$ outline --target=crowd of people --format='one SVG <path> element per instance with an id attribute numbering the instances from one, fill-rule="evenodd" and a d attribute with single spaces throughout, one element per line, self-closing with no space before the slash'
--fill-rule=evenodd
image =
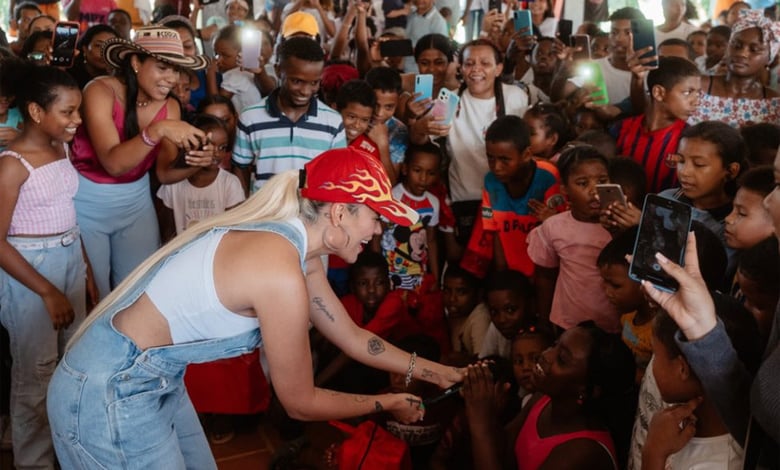
<path id="1" fill-rule="evenodd" d="M 314 0 L 271 1 L 266 12 L 243 0 L 155 5 L 153 12 L 109 1 L 74 0 L 57 9 L 29 2 L 14 4 L 15 41 L 0 49 L 0 320 L 9 340 L 10 403 L 0 407 L 0 434 L 10 436 L 16 468 L 217 468 L 209 448 L 231 439 L 231 415 L 268 410 L 281 437 L 295 450 L 305 438 L 301 421 L 371 420 L 407 451 L 411 468 L 625 469 L 777 468 L 780 463 L 779 367 L 780 231 L 780 26 L 773 14 L 738 0 L 699 25 L 693 4 L 684 0 L 663 0 L 664 22 L 655 28 L 656 47 L 633 48 L 641 10 L 586 8 L 586 20 L 573 30 L 587 45 L 560 36 L 561 2 L 505 0 L 500 6 L 427 0 L 373 2 Z M 660 288 L 632 273 L 632 260 L 647 194 L 689 205 L 693 218 L 682 261 L 653 252 L 649 263 L 675 280 L 677 289 Z M 53 31 L 61 18 L 80 23 L 72 67 L 57 66 Z M 347 469 L 343 452 L 329 452 L 322 464 Z M 516 26 L 517 11 L 530 9 L 531 27 Z M 607 186 L 622 196 L 609 202 L 598 195 Z M 462 45 L 453 39 L 461 22 L 468 31 Z M 609 19 L 608 32 L 594 22 Z"/>

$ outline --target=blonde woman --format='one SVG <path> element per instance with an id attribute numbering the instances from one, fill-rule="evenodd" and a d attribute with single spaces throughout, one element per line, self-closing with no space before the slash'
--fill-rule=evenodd
<path id="1" fill-rule="evenodd" d="M 276 394 L 291 417 L 303 420 L 324 420 L 350 417 L 388 410 L 402 423 L 420 420 L 426 412 L 419 397 L 410 394 L 352 395 L 314 387 L 308 333 L 310 323 L 351 357 L 370 366 L 405 375 L 408 384 L 414 377 L 446 387 L 462 379 L 462 372 L 403 352 L 354 324 L 328 284 L 320 257 L 333 254 L 353 263 L 364 245 L 381 232 L 379 215 L 407 226 L 417 221 L 416 212 L 392 199 L 390 183 L 380 163 L 365 153 L 349 148 L 329 150 L 305 165 L 305 169 L 276 175 L 242 206 L 189 229 L 147 260 L 98 306 L 73 339 L 50 384 L 48 409 L 57 455 L 64 469 L 100 465 L 106 468 L 183 468 L 196 464 L 201 468 L 217 468 L 182 382 L 185 365 L 241 355 L 263 344 Z"/>

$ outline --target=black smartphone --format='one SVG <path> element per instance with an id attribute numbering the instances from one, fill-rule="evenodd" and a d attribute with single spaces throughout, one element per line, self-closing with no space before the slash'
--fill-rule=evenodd
<path id="1" fill-rule="evenodd" d="M 488 11 L 492 10 L 496 10 L 499 12 L 503 11 L 502 10 L 502 1 L 500 0 L 489 0 L 488 5 Z"/>
<path id="2" fill-rule="evenodd" d="M 57 22 L 52 35 L 52 54 L 51 65 L 61 67 L 68 68 L 72 66 L 74 61 L 77 42 L 79 34 L 79 23 L 73 22 Z"/>
<path id="3" fill-rule="evenodd" d="M 655 39 L 655 30 L 652 20 L 642 19 L 631 20 L 631 28 L 633 40 L 633 50 L 637 51 L 652 45 L 653 50 L 641 56 L 642 58 L 647 57 L 651 57 L 657 55 L 657 47 Z M 658 67 L 657 59 L 645 65 L 653 67 Z"/>
<path id="4" fill-rule="evenodd" d="M 177 156 L 173 164 L 173 168 L 190 168 L 190 165 L 186 161 L 186 156 L 189 151 L 185 148 L 179 148 Z M 202 141 L 197 150 L 202 150 L 204 146 L 208 144 L 209 140 L 207 138 L 205 142 Z"/>
<path id="5" fill-rule="evenodd" d="M 665 198 L 652 194 L 648 194 L 645 199 L 638 233 L 635 242 L 632 260 L 629 270 L 629 276 L 636 281 L 647 280 L 660 289 L 669 292 L 675 292 L 679 286 L 676 280 L 664 272 L 655 255 L 660 252 L 668 259 L 682 266 L 684 262 L 685 249 L 692 218 L 692 210 L 691 206 L 672 199 Z"/>
<path id="6" fill-rule="evenodd" d="M 573 60 L 578 61 L 591 59 L 590 44 L 590 36 L 585 34 L 578 34 L 570 36 L 570 40 L 568 44 L 575 49 L 573 53 Z"/>
<path id="7" fill-rule="evenodd" d="M 570 44 L 573 30 L 573 21 L 565 19 L 561 19 L 558 23 L 557 32 L 558 38 L 566 45 Z"/>
<path id="8" fill-rule="evenodd" d="M 412 41 L 408 39 L 395 39 L 393 40 L 379 41 L 379 48 L 381 57 L 403 57 L 414 55 Z"/>

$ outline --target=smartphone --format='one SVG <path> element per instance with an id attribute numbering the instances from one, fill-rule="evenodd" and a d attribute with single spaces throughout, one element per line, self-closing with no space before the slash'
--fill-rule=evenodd
<path id="1" fill-rule="evenodd" d="M 414 90 L 415 94 L 420 93 L 420 96 L 415 100 L 418 101 L 425 99 L 431 99 L 433 91 L 433 76 L 430 74 L 422 74 L 415 77 L 415 86 Z"/>
<path id="2" fill-rule="evenodd" d="M 396 39 L 392 40 L 379 41 L 379 49 L 381 57 L 402 57 L 411 56 L 414 54 L 413 50 L 412 41 L 408 39 Z"/>
<path id="3" fill-rule="evenodd" d="M 241 55 L 242 67 L 246 69 L 257 69 L 261 66 L 259 60 L 262 43 L 262 35 L 260 31 L 254 28 L 244 27 L 241 31 Z"/>
<path id="4" fill-rule="evenodd" d="M 591 58 L 590 43 L 590 36 L 585 34 L 579 34 L 570 36 L 570 40 L 568 44 L 575 49 L 573 54 L 573 58 L 575 61 L 590 60 Z"/>
<path id="5" fill-rule="evenodd" d="M 55 66 L 68 68 L 72 66 L 74 61 L 77 42 L 79 34 L 79 23 L 73 22 L 57 22 L 52 35 L 52 46 L 53 52 L 52 54 L 51 65 Z"/>
<path id="6" fill-rule="evenodd" d="M 488 3 L 488 11 L 492 10 L 496 10 L 499 12 L 503 11 L 502 10 L 502 0 L 489 0 Z"/>
<path id="7" fill-rule="evenodd" d="M 188 150 L 184 148 L 179 148 L 177 156 L 173 163 L 173 168 L 190 168 L 190 165 L 186 161 L 186 157 Z M 208 144 L 209 140 L 207 139 L 204 143 L 202 140 L 197 150 L 202 150 L 204 146 Z"/>
<path id="8" fill-rule="evenodd" d="M 660 252 L 667 258 L 680 265 L 684 265 L 685 248 L 692 218 L 692 208 L 688 205 L 675 200 L 665 198 L 652 194 L 648 194 L 645 199 L 639 229 L 635 243 L 632 260 L 629 270 L 629 276 L 636 281 L 647 280 L 660 289 L 669 292 L 675 292 L 680 285 L 672 277 L 665 273 L 655 257 L 656 253 Z"/>
<path id="9" fill-rule="evenodd" d="M 524 28 L 528 28 L 524 35 L 529 36 L 533 35 L 533 27 L 530 10 L 515 10 L 513 19 L 515 32 Z"/>
<path id="10" fill-rule="evenodd" d="M 657 55 L 657 47 L 655 39 L 655 29 L 652 20 L 640 19 L 631 20 L 631 28 L 633 40 L 633 50 L 637 51 L 652 45 L 653 50 L 641 56 L 642 58 Z M 658 64 L 657 60 L 646 64 L 646 65 L 657 68 Z"/>
<path id="11" fill-rule="evenodd" d="M 606 83 L 600 65 L 593 61 L 586 61 L 581 63 L 577 67 L 577 76 L 581 78 L 585 85 L 597 88 L 596 90 L 591 93 L 594 105 L 605 105 L 609 103 L 608 90 L 607 92 Z"/>
<path id="12" fill-rule="evenodd" d="M 618 184 L 597 184 L 596 187 L 598 197 L 600 202 L 601 208 L 603 210 L 607 209 L 612 203 L 617 202 L 627 207 L 627 201 L 620 185 Z"/>
<path id="13" fill-rule="evenodd" d="M 439 118 L 443 118 L 442 124 L 446 125 L 450 125 L 458 107 L 460 99 L 458 95 L 446 88 L 442 88 L 437 98 L 434 102 L 431 112 L 434 117 Z"/>
<path id="14" fill-rule="evenodd" d="M 564 19 L 560 19 L 558 23 L 557 32 L 558 38 L 565 44 L 570 44 L 573 30 L 573 21 Z"/>

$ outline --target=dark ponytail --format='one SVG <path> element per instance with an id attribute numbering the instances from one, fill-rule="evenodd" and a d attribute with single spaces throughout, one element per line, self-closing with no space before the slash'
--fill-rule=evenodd
<path id="1" fill-rule="evenodd" d="M 131 64 L 131 60 L 134 55 L 142 62 L 148 57 L 145 55 L 137 54 L 128 54 L 122 61 L 121 66 L 119 70 L 122 80 L 126 86 L 125 99 L 124 122 L 124 128 L 125 140 L 128 140 L 140 134 L 136 105 L 138 96 L 138 83 L 136 74 Z"/>

